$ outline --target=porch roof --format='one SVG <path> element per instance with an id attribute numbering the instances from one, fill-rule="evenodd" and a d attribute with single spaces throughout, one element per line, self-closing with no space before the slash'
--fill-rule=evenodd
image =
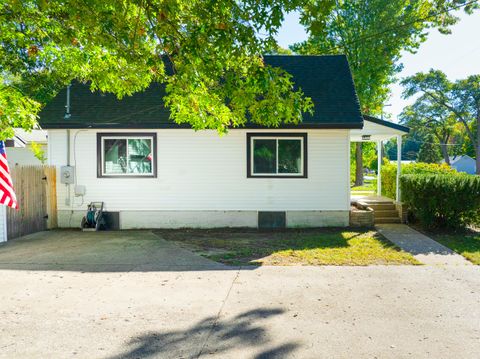
<path id="1" fill-rule="evenodd" d="M 364 125 L 362 129 L 351 129 L 351 142 L 373 142 L 384 141 L 389 139 L 398 135 L 403 135 L 408 134 L 410 130 L 408 127 L 391 122 L 380 119 L 367 115 L 363 115 Z"/>

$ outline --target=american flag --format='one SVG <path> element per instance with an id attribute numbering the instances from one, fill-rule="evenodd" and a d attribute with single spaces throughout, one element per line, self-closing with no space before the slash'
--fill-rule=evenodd
<path id="1" fill-rule="evenodd" d="M 0 141 L 0 204 L 8 206 L 12 208 L 18 208 L 18 205 L 15 193 L 13 187 L 13 185 L 9 170 L 5 148 L 5 144 L 4 141 Z"/>

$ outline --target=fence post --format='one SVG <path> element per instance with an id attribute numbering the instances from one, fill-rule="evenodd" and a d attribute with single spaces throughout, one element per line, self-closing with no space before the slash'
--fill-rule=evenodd
<path id="1" fill-rule="evenodd" d="M 44 166 L 44 172 L 46 180 L 46 201 L 47 217 L 48 215 L 47 222 L 47 229 L 57 228 L 58 224 L 57 217 L 57 208 L 56 185 L 56 168 L 52 166 Z"/>

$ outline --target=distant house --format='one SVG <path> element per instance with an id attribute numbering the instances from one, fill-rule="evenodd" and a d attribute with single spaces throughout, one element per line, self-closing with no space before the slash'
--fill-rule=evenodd
<path id="1" fill-rule="evenodd" d="M 475 174 L 476 172 L 476 160 L 467 155 L 462 155 L 460 156 L 452 156 L 449 158 L 450 162 L 450 166 L 459 172 L 464 172 L 470 174 Z"/>
<path id="2" fill-rule="evenodd" d="M 15 129 L 15 134 L 14 138 L 6 141 L 7 153 L 8 162 L 10 166 L 21 165 L 41 165 L 42 163 L 34 154 L 32 150 L 32 143 L 37 143 L 43 151 L 46 157 L 47 153 L 47 132 L 42 130 L 32 130 L 31 132 L 27 132 L 21 129 Z"/>

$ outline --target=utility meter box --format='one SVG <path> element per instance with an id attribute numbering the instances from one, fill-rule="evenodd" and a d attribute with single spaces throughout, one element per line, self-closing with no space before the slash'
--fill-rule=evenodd
<path id="1" fill-rule="evenodd" d="M 77 197 L 81 196 L 85 196 L 86 192 L 86 187 L 83 185 L 76 185 L 74 189 L 75 196 Z"/>
<path id="2" fill-rule="evenodd" d="M 62 166 L 60 169 L 60 177 L 61 183 L 66 184 L 73 184 L 74 182 L 74 170 L 75 170 L 73 166 Z"/>

